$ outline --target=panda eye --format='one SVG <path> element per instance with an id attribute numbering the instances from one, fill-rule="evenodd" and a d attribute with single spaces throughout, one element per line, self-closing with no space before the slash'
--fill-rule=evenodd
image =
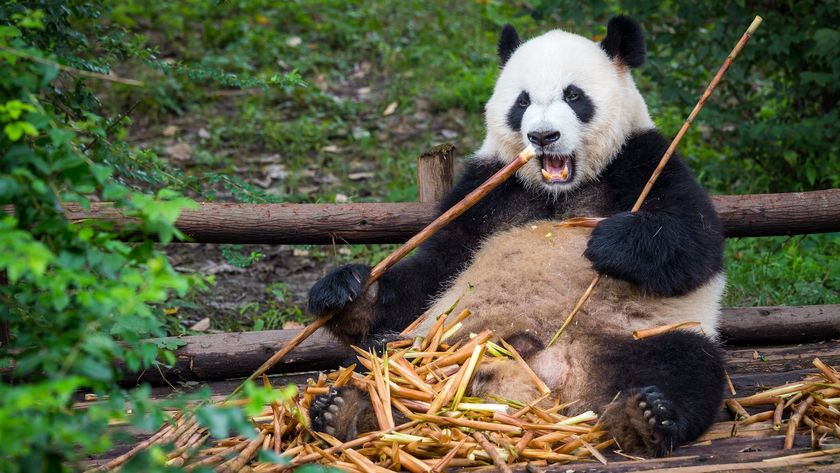
<path id="1" fill-rule="evenodd" d="M 577 92 L 571 91 L 566 94 L 565 100 L 568 102 L 573 102 L 578 100 L 580 96 Z"/>
<path id="2" fill-rule="evenodd" d="M 527 108 L 530 104 L 530 100 L 528 96 L 521 96 L 518 100 L 517 105 L 522 108 Z"/>

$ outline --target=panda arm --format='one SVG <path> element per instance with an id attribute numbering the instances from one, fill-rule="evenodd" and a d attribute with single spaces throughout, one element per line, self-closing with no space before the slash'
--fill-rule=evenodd
<path id="1" fill-rule="evenodd" d="M 521 208 L 529 208 L 523 200 L 527 198 L 521 185 L 513 178 L 491 192 L 469 210 L 435 234 L 411 256 L 401 261 L 384 273 L 380 279 L 363 294 L 364 282 L 370 272 L 370 267 L 356 264 L 340 267 L 321 279 L 310 289 L 308 307 L 313 315 L 332 314 L 328 327 L 333 333 L 346 342 L 357 343 L 367 336 L 402 330 L 421 314 L 447 285 L 468 263 L 484 237 L 504 226 L 528 216 Z M 470 163 L 450 194 L 440 203 L 440 213 L 449 208 L 481 184 L 501 167 L 496 161 L 474 159 Z"/>
<path id="2" fill-rule="evenodd" d="M 654 130 L 633 139 L 625 147 L 603 179 L 609 192 L 614 213 L 594 230 L 585 254 L 599 272 L 636 284 L 644 293 L 665 296 L 683 295 L 703 285 L 723 269 L 723 229 L 709 197 L 693 177 L 690 171 L 679 156 L 674 156 L 664 170 L 639 212 L 632 215 L 629 211 L 667 146 L 667 140 Z"/>

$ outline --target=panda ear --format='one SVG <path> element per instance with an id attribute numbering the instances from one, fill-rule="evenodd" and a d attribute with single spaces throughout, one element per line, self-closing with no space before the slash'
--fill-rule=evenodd
<path id="1" fill-rule="evenodd" d="M 611 59 L 619 61 L 625 65 L 633 68 L 641 66 L 644 62 L 646 53 L 644 34 L 642 29 L 638 22 L 627 16 L 618 16 L 613 18 L 608 22 L 606 37 L 601 41 L 600 46 L 607 54 Z"/>
<path id="2" fill-rule="evenodd" d="M 510 24 L 506 24 L 503 28 L 498 43 L 498 52 L 500 59 L 500 65 L 504 66 L 521 43 L 520 39 L 514 27 Z"/>

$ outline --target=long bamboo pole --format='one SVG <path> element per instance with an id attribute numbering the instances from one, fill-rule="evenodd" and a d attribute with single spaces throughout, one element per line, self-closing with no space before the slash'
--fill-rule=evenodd
<path id="1" fill-rule="evenodd" d="M 464 213 L 494 189 L 509 178 L 536 155 L 534 148 L 530 145 L 519 153 L 516 158 L 494 174 L 483 183 L 438 217 L 399 248 L 390 254 L 373 268 L 366 283 L 366 288 L 381 277 L 385 272 L 400 260 L 427 240 L 438 231 Z M 263 374 L 272 367 L 296 347 L 329 321 L 332 316 L 321 316 L 313 322 L 305 327 L 302 331 L 266 361 L 228 396 L 227 400 L 232 399 L 242 388 L 246 382 L 250 381 Z"/>
<path id="2" fill-rule="evenodd" d="M 752 36 L 763 20 L 757 15 L 727 57 L 709 84 L 664 154 L 632 207 L 631 212 L 635 213 L 640 209 L 656 181 L 674 153 L 678 145 L 691 125 L 718 85 L 724 75 Z M 591 295 L 599 282 L 602 278 L 602 274 L 596 274 L 589 286 L 579 299 L 561 326 L 549 342 L 548 346 L 552 345 L 564 331 Z"/>

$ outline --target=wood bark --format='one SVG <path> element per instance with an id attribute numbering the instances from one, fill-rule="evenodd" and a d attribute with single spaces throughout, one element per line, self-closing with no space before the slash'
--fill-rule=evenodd
<path id="1" fill-rule="evenodd" d="M 175 367 L 127 375 L 122 382 L 130 384 L 140 381 L 160 384 L 165 376 L 171 382 L 178 380 L 217 380 L 248 376 L 277 351 L 288 344 L 301 330 L 275 330 L 254 332 L 228 333 L 181 337 L 185 344 L 175 352 L 177 361 Z M 840 305 L 821 305 L 823 306 L 786 307 L 727 308 L 723 310 L 721 332 L 727 344 L 731 346 L 758 343 L 790 343 L 840 338 Z M 271 369 L 269 373 L 297 372 L 315 369 L 334 368 L 353 353 L 335 340 L 323 329 L 319 329 Z M 768 361 L 755 360 L 753 356 L 754 348 L 734 348 L 728 352 L 737 373 L 742 370 L 791 369 L 803 369 L 808 367 L 811 359 L 802 358 L 798 352 L 785 347 L 764 347 L 759 352 L 770 354 Z M 840 364 L 840 344 L 821 344 L 820 358 L 830 364 Z"/>
<path id="2" fill-rule="evenodd" d="M 724 309 L 721 328 L 721 339 L 727 343 L 741 345 L 751 344 L 762 345 L 805 342 L 840 338 L 840 305 L 815 305 L 809 306 L 736 308 Z"/>
<path id="3" fill-rule="evenodd" d="M 448 194 L 452 188 L 454 181 L 455 157 L 456 147 L 451 144 L 444 144 L 435 147 L 421 154 L 417 161 L 418 181 L 418 201 L 425 203 L 436 203 Z"/>
<path id="4" fill-rule="evenodd" d="M 203 243 L 286 244 L 399 243 L 405 242 L 432 221 L 436 215 L 435 204 L 427 203 L 292 204 L 201 203 L 198 210 L 184 212 L 177 222 L 178 228 L 194 242 Z M 840 231 L 840 189 L 796 193 L 714 196 L 713 201 L 723 223 L 727 237 L 741 237 L 802 234 Z M 93 203 L 90 211 L 84 212 L 75 204 L 67 204 L 68 218 L 74 222 L 88 219 L 111 220 L 123 226 L 132 222 L 108 203 Z"/>

